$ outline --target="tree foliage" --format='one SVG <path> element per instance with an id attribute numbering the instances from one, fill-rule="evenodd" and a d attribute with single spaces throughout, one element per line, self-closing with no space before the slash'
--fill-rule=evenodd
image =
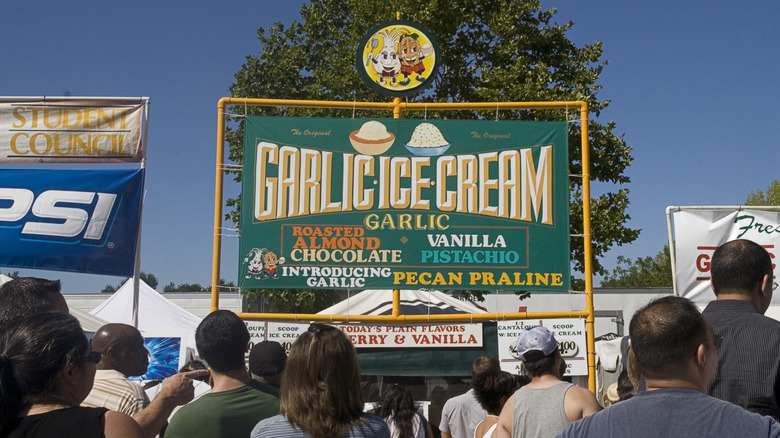
<path id="1" fill-rule="evenodd" d="M 177 285 L 173 282 L 171 282 L 167 285 L 163 287 L 163 293 L 192 292 L 211 292 L 211 285 L 205 286 L 198 283 L 181 283 Z M 222 278 L 219 279 L 219 292 L 231 292 L 235 291 L 236 287 L 235 283 L 231 281 L 229 282 Z"/>
<path id="2" fill-rule="evenodd" d="M 266 289 L 256 289 L 243 291 L 250 302 L 258 300 L 262 297 L 266 299 L 272 313 L 290 313 L 313 314 L 318 312 L 348 298 L 348 292 L 343 290 L 333 290 L 327 289 L 323 290 L 301 289 L 296 290 L 290 289 L 280 289 L 276 290 Z"/>
<path id="3" fill-rule="evenodd" d="M 210 291 L 210 288 L 207 288 L 197 283 L 182 283 L 177 285 L 172 282 L 171 281 L 168 285 L 164 286 L 163 291 L 164 293 L 179 292 L 205 292 Z"/>
<path id="4" fill-rule="evenodd" d="M 584 100 L 589 108 L 590 177 L 592 181 L 617 185 L 630 182 L 625 170 L 632 162 L 631 150 L 613 122 L 602 123 L 594 119 L 610 102 L 596 97 L 601 86 L 596 83 L 607 61 L 602 61 L 602 44 L 597 42 L 579 47 L 566 37 L 573 22 L 559 24 L 555 20 L 556 9 L 542 9 L 539 0 L 453 0 L 446 2 L 414 0 L 375 2 L 352 0 L 313 0 L 301 8 L 302 21 L 258 29 L 259 53 L 247 57 L 229 90 L 233 97 L 354 101 L 382 101 L 389 100 L 364 85 L 355 70 L 354 61 L 358 41 L 372 27 L 380 22 L 393 19 L 400 10 L 402 18 L 422 24 L 438 39 L 442 61 L 439 74 L 430 88 L 409 100 L 428 102 L 538 101 Z M 632 242 L 640 232 L 627 227 L 628 188 L 604 192 L 592 199 L 593 272 L 597 274 L 606 273 L 598 259 L 614 246 Z M 435 118 L 526 120 L 578 120 L 580 112 L 571 110 L 507 111 L 429 111 L 425 116 Z M 353 111 L 283 107 L 230 107 L 233 114 L 288 116 L 353 117 Z M 581 178 L 571 177 L 571 233 L 582 235 Z M 580 127 L 579 123 L 569 123 L 570 175 L 582 174 Z M 229 159 L 242 165 L 243 129 L 239 123 L 228 128 L 226 136 L 230 148 Z M 571 250 L 574 270 L 584 271 L 583 238 L 573 237 Z M 229 211 L 225 217 L 238 224 L 240 196 L 226 201 Z M 390 117 L 390 113 L 358 110 L 355 117 Z M 423 117 L 422 113 L 410 112 L 404 117 Z M 241 174 L 235 171 L 235 179 L 240 182 Z"/>
<path id="5" fill-rule="evenodd" d="M 748 195 L 745 205 L 752 206 L 780 206 L 780 180 L 774 180 L 769 186 L 765 194 L 762 190 L 751 191 Z"/>
<path id="6" fill-rule="evenodd" d="M 611 273 L 605 275 L 601 283 L 601 287 L 672 287 L 673 283 L 671 262 L 669 245 L 667 244 L 664 249 L 653 257 L 640 257 L 633 261 L 620 255 L 617 260 L 617 265 Z"/>

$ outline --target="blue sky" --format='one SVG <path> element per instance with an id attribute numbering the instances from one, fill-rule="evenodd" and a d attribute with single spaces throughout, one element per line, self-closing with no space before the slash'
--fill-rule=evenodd
<path id="1" fill-rule="evenodd" d="M 259 52 L 256 28 L 299 18 L 300 1 L 174 1 L 96 2 L 77 0 L 67 2 L 0 0 L 0 96 L 147 96 L 151 98 L 146 207 L 143 221 L 142 270 L 156 274 L 161 283 L 210 283 L 211 266 L 217 102 L 227 91 L 246 56 Z M 611 268 L 619 254 L 632 258 L 657 254 L 667 240 L 665 209 L 667 205 L 735 205 L 743 203 L 749 191 L 766 188 L 778 175 L 777 122 L 780 118 L 780 51 L 776 46 L 780 40 L 780 3 L 751 1 L 671 2 L 628 2 L 613 0 L 542 0 L 543 8 L 556 7 L 558 22 L 575 21 L 568 37 L 580 45 L 597 41 L 604 42 L 604 59 L 610 61 L 600 79 L 600 98 L 613 101 L 599 121 L 614 120 L 634 152 L 634 164 L 630 169 L 630 226 L 643 230 L 635 243 L 613 249 L 604 262 Z M 95 292 L 121 278 L 23 270 L 22 274 L 62 279 L 65 292 Z M 234 281 L 237 268 L 237 237 L 224 237 L 222 276 Z M 237 194 L 238 186 L 227 184 L 227 195 Z M 594 183 L 595 193 L 610 187 Z"/>

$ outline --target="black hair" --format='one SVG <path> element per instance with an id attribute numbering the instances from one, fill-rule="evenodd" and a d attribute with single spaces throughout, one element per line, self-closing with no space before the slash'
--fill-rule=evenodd
<path id="1" fill-rule="evenodd" d="M 628 375 L 628 369 L 623 369 L 619 375 L 617 382 L 617 387 L 618 397 L 620 401 L 626 400 L 636 395 L 637 391 Z"/>
<path id="2" fill-rule="evenodd" d="M 0 286 L 0 328 L 16 320 L 37 313 L 50 311 L 54 303 L 55 294 L 60 294 L 61 285 L 59 280 L 50 280 L 32 277 L 21 277 L 9 281 Z"/>
<path id="3" fill-rule="evenodd" d="M 503 371 L 496 373 L 487 372 L 480 374 L 475 377 L 473 385 L 476 397 L 481 406 L 486 410 L 488 414 L 495 415 L 499 415 L 505 401 L 504 397 L 508 398 L 519 388 L 518 381 L 513 374 Z"/>
<path id="4" fill-rule="evenodd" d="M 768 252 L 760 245 L 752 241 L 744 239 L 739 239 L 722 244 L 713 254 L 711 264 L 711 279 L 713 290 L 717 296 L 721 291 L 728 291 L 732 293 L 740 293 L 749 294 L 756 284 L 762 280 L 765 274 L 773 277 L 772 259 Z"/>
<path id="5" fill-rule="evenodd" d="M 414 437 L 414 417 L 416 412 L 412 395 L 406 387 L 395 384 L 390 386 L 386 391 L 378 415 L 389 423 L 393 423 L 397 431 L 397 437 Z"/>
<path id="6" fill-rule="evenodd" d="M 196 332 L 196 346 L 200 355 L 212 369 L 218 372 L 225 372 L 245 368 L 245 361 L 244 356 L 250 339 L 250 335 L 244 322 L 233 312 L 226 310 L 216 310 L 205 317 L 198 326 Z"/>
<path id="7" fill-rule="evenodd" d="M 63 313 L 40 313 L 16 321 L 4 329 L 0 337 L 0 436 L 5 436 L 13 426 L 22 408 L 37 403 L 64 403 L 59 373 L 69 364 L 82 365 L 89 350 L 89 344 L 76 317 Z"/>
<path id="8" fill-rule="evenodd" d="M 652 301 L 635 313 L 630 323 L 629 330 L 632 348 L 638 365 L 642 373 L 650 378 L 668 378 L 678 374 L 689 356 L 702 344 L 708 346 L 707 338 L 709 327 L 696 306 L 688 299 L 675 296 L 665 296 Z"/>
<path id="9" fill-rule="evenodd" d="M 540 351 L 536 350 L 532 350 L 523 354 L 526 359 L 523 364 L 527 373 L 530 377 L 538 377 L 550 373 L 550 371 L 554 369 L 558 349 L 556 348 L 551 354 L 545 355 Z"/>

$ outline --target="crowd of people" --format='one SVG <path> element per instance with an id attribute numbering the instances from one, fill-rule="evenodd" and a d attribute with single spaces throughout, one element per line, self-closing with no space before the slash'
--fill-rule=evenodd
<path id="1" fill-rule="evenodd" d="M 515 351 L 523 366 L 523 376 L 506 373 L 495 357 L 478 357 L 472 365 L 472 389 L 445 402 L 439 424 L 430 424 L 404 385 L 386 385 L 377 412 L 365 413 L 361 373 L 355 348 L 341 329 L 315 322 L 293 343 L 288 355 L 277 342 L 261 342 L 250 349 L 250 335 L 243 321 L 233 312 L 218 309 L 204 318 L 196 330 L 196 348 L 200 358 L 148 390 L 128 378 L 145 374 L 149 361 L 140 331 L 126 324 L 106 324 L 89 340 L 67 307 L 58 282 L 28 277 L 15 279 L 0 287 L 0 437 L 104 437 L 108 438 L 169 437 L 434 438 L 492 438 L 713 436 L 780 437 L 780 323 L 765 316 L 775 287 L 772 258 L 762 246 L 747 240 L 734 240 L 717 248 L 711 262 L 712 287 L 716 298 L 702 312 L 688 299 L 669 295 L 651 301 L 634 314 L 629 325 L 628 366 L 602 407 L 593 393 L 564 379 L 566 364 L 553 333 L 541 326 L 528 329 L 518 335 Z"/>

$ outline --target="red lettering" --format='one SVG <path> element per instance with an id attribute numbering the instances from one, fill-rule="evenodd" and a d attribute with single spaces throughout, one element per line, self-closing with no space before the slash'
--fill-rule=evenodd
<path id="1" fill-rule="evenodd" d="M 696 262 L 696 266 L 699 271 L 703 273 L 709 272 L 710 270 L 710 256 L 707 254 L 701 254 L 697 257 Z"/>

